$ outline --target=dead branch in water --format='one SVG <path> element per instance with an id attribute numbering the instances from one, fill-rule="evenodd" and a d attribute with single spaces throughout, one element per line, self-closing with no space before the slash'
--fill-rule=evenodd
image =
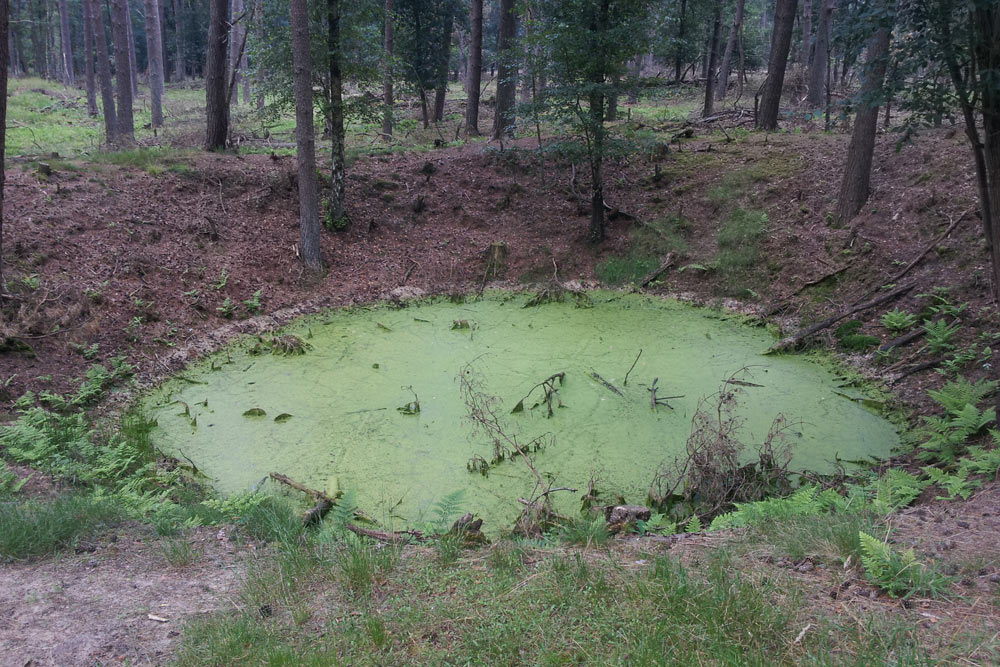
<path id="1" fill-rule="evenodd" d="M 624 397 L 623 393 L 616 387 L 599 375 L 596 371 L 592 371 L 591 376 L 600 383 L 606 387 L 606 388 L 619 396 Z"/>

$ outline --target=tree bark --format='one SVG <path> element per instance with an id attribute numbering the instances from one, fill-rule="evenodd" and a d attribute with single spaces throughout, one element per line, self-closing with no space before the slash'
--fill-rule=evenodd
<path id="1" fill-rule="evenodd" d="M 207 127 L 205 150 L 210 151 L 224 149 L 228 140 L 228 117 L 226 68 L 229 38 L 229 0 L 211 0 L 209 10 L 209 26 L 207 42 L 207 55 L 205 76 Z"/>
<path id="2" fill-rule="evenodd" d="M 346 167 L 344 154 L 345 134 L 344 125 L 342 67 L 342 52 L 340 22 L 341 18 L 341 0 L 327 0 L 329 70 L 331 95 L 330 113 L 332 161 L 331 168 L 331 187 L 329 199 L 327 203 L 327 213 L 335 229 L 344 229 L 349 223 L 345 205 L 345 175 Z"/>
<path id="3" fill-rule="evenodd" d="M 102 103 L 102 109 L 106 133 L 106 142 L 111 143 L 116 142 L 118 129 L 108 47 L 102 8 L 99 4 L 99 0 L 83 0 L 89 5 L 91 21 L 97 56 L 96 68 L 100 84 Z"/>
<path id="4" fill-rule="evenodd" d="M 90 0 L 82 0 L 85 67 L 85 81 L 88 115 L 95 117 L 98 113 L 96 94 L 95 63 L 94 53 L 95 42 Z"/>
<path id="5" fill-rule="evenodd" d="M 737 0 L 733 23 L 728 37 L 718 77 L 716 91 L 716 98 L 720 100 L 725 98 L 728 86 L 728 81 L 731 72 L 733 59 L 736 52 L 739 37 L 743 22 L 744 8 L 745 0 Z"/>
<path id="6" fill-rule="evenodd" d="M 58 8 L 60 17 L 61 37 L 60 41 L 61 45 L 62 61 L 66 84 L 70 86 L 76 86 L 73 64 L 73 58 L 69 16 L 67 0 L 59 0 Z"/>
<path id="7" fill-rule="evenodd" d="M 823 4 L 820 11 L 819 22 L 816 33 L 816 40 L 812 59 L 809 66 L 809 74 L 807 100 L 810 106 L 817 109 L 823 105 L 828 65 L 832 15 L 834 7 L 834 0 L 822 0 Z"/>
<path id="8" fill-rule="evenodd" d="M 240 96 L 239 85 L 242 80 L 240 70 L 241 58 L 242 32 L 244 28 L 242 21 L 236 22 L 243 12 L 243 0 L 231 0 L 231 16 L 230 20 L 231 32 L 229 47 L 229 66 L 234 84 L 230 101 L 232 105 L 238 106 Z"/>
<path id="9" fill-rule="evenodd" d="M 603 93 L 595 91 L 589 95 L 589 112 L 593 133 L 590 158 L 592 187 L 591 216 L 588 234 L 588 240 L 592 245 L 602 243 L 605 239 L 605 217 L 603 191 L 603 173 L 604 129 L 603 122 L 605 115 Z"/>
<path id="10" fill-rule="evenodd" d="M 159 4 L 158 0 L 145 0 L 145 17 L 147 56 L 147 67 L 151 98 L 151 121 L 154 129 L 163 125 L 163 112 L 162 99 L 164 91 L 164 73 L 162 57 L 162 53 Z"/>
<path id="11" fill-rule="evenodd" d="M 385 59 L 383 91 L 383 105 L 382 134 L 385 141 L 391 139 L 393 128 L 393 109 L 394 101 L 392 60 L 394 47 L 394 21 L 393 17 L 394 5 L 394 0 L 385 0 L 384 11 L 384 49 Z"/>
<path id="12" fill-rule="evenodd" d="M 318 208 L 318 191 L 315 156 L 314 109 L 312 86 L 312 69 L 309 42 L 309 20 L 306 0 L 289 0 L 292 37 L 293 74 L 296 112 L 296 132 L 300 225 L 300 256 L 306 268 L 315 272 L 322 271 L 323 265 L 320 244 L 320 228 Z"/>
<path id="13" fill-rule="evenodd" d="M 809 66 L 812 50 L 812 24 L 813 4 L 812 0 L 803 0 L 802 9 L 802 19 L 801 23 L 802 29 L 802 36 L 799 55 L 798 62 L 804 66 Z M 818 0 L 822 5 L 827 0 Z"/>
<path id="14" fill-rule="evenodd" d="M 503 136 L 513 137 L 514 133 L 517 66 L 514 60 L 514 42 L 517 31 L 515 4 L 514 0 L 500 0 L 500 16 L 497 47 L 497 55 L 499 62 L 494 124 L 492 138 L 497 141 Z"/>
<path id="15" fill-rule="evenodd" d="M 134 142 L 133 95 L 129 55 L 130 51 L 129 46 L 128 5 L 127 0 L 113 0 L 112 15 L 113 34 L 115 43 L 115 52 L 117 107 L 117 123 L 116 142 Z"/>
<path id="16" fill-rule="evenodd" d="M 0 286 L 6 285 L 3 278 L 3 211 L 5 175 L 4 163 L 5 157 L 6 119 L 7 101 L 9 50 L 10 45 L 9 34 L 9 4 L 8 0 L 1 0 L 0 5 Z M 3 301 L 2 290 L 0 288 L 0 306 Z"/>
<path id="17" fill-rule="evenodd" d="M 131 14 L 130 3 L 126 0 L 124 4 L 125 12 L 125 21 L 130 81 L 132 97 L 134 100 L 138 95 L 138 75 L 134 37 L 134 31 Z M 118 39 L 116 35 L 115 39 L 117 46 Z"/>
<path id="18" fill-rule="evenodd" d="M 482 66 L 483 0 L 471 0 L 470 7 L 470 46 L 468 68 L 466 118 L 466 134 L 471 137 L 480 136 L 478 124 Z"/>
<path id="19" fill-rule="evenodd" d="M 681 0 L 678 21 L 677 41 L 674 56 L 674 62 L 675 74 L 674 78 L 675 82 L 680 82 L 682 77 L 686 50 L 684 47 L 684 41 L 686 34 L 686 20 L 687 0 Z"/>
<path id="20" fill-rule="evenodd" d="M 776 5 L 767 77 L 756 118 L 757 129 L 772 130 L 776 129 L 784 78 L 790 47 L 797 0 L 777 0 Z"/>
<path id="21" fill-rule="evenodd" d="M 704 100 L 703 117 L 711 116 L 714 110 L 716 71 L 718 56 L 721 27 L 721 1 L 717 0 L 715 4 L 713 19 L 713 23 L 708 70 L 706 79 L 705 96 Z"/>
<path id="22" fill-rule="evenodd" d="M 442 122 L 443 118 L 448 82 L 448 68 L 449 64 L 453 29 L 454 15 L 452 12 L 445 24 L 445 28 L 442 42 L 435 90 L 434 113 L 433 121 L 437 122 Z"/>
<path id="23" fill-rule="evenodd" d="M 177 82 L 182 82 L 185 77 L 185 71 L 183 51 L 182 22 L 183 17 L 182 10 L 182 0 L 173 0 L 175 38 L 175 70 L 174 77 Z"/>
<path id="24" fill-rule="evenodd" d="M 30 24 L 30 31 L 33 55 L 33 68 L 36 75 L 43 78 L 48 78 L 47 57 L 45 39 L 45 11 L 41 0 L 30 0 L 29 8 Z"/>
<path id="25" fill-rule="evenodd" d="M 890 41 L 891 30 L 890 26 L 881 26 L 868 46 L 867 72 L 862 85 L 856 117 L 838 200 L 838 218 L 846 222 L 856 215 L 867 200 L 869 193 L 871 168 L 877 127 L 879 106 L 876 101 L 884 82 Z"/>

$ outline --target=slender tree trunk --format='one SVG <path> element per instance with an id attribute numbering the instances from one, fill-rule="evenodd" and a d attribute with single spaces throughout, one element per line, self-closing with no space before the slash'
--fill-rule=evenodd
<path id="1" fill-rule="evenodd" d="M 675 76 L 674 79 L 677 83 L 681 81 L 683 71 L 685 56 L 684 40 L 686 36 L 686 18 L 687 0 L 681 0 L 678 21 L 678 30 L 676 47 L 674 57 Z"/>
<path id="2" fill-rule="evenodd" d="M 31 18 L 31 26 L 30 30 L 33 54 L 33 66 L 35 75 L 46 79 L 48 75 L 46 45 L 45 40 L 46 36 L 44 28 L 45 24 L 45 10 L 41 0 L 29 0 L 29 10 Z"/>
<path id="3" fill-rule="evenodd" d="M 589 97 L 591 124 L 593 128 L 593 133 L 590 159 L 592 187 L 591 218 L 588 234 L 588 241 L 593 244 L 602 243 L 605 239 L 605 217 L 603 191 L 603 158 L 605 133 L 603 122 L 605 116 L 604 103 L 604 95 L 600 92 L 592 92 Z"/>
<path id="4" fill-rule="evenodd" d="M 499 62 L 494 125 L 492 139 L 498 140 L 505 135 L 513 138 L 514 133 L 517 66 L 514 60 L 514 42 L 517 32 L 515 0 L 500 0 L 500 16 L 497 47 L 497 55 Z"/>
<path id="5" fill-rule="evenodd" d="M 715 92 L 714 88 L 716 79 L 716 68 L 719 55 L 721 24 L 721 4 L 720 0 L 716 0 L 714 10 L 713 23 L 708 70 L 706 81 L 703 115 L 704 118 L 712 115 L 714 108 Z"/>
<path id="6" fill-rule="evenodd" d="M 96 67 L 101 89 L 102 106 L 107 142 L 116 144 L 118 129 L 110 64 L 110 59 L 107 41 L 103 12 L 98 0 L 83 0 L 89 5 L 92 28 L 97 53 Z"/>
<path id="7" fill-rule="evenodd" d="M 807 100 L 811 107 L 818 108 L 823 104 L 829 57 L 829 49 L 832 15 L 834 7 L 834 0 L 821 0 L 823 3 L 820 10 L 819 23 L 817 27 L 815 46 L 812 59 L 809 66 L 809 74 Z"/>
<path id="8" fill-rule="evenodd" d="M 95 62 L 94 54 L 95 42 L 90 0 L 82 0 L 85 67 L 85 84 L 87 101 L 88 115 L 95 117 L 98 113 L 96 97 Z"/>
<path id="9" fill-rule="evenodd" d="M 73 64 L 73 56 L 70 29 L 69 10 L 68 12 L 67 0 L 59 0 L 58 8 L 60 17 L 61 37 L 60 41 L 61 45 L 62 62 L 65 75 L 66 84 L 70 86 L 76 86 Z"/>
<path id="10" fill-rule="evenodd" d="M 228 140 L 228 117 L 226 67 L 229 38 L 229 0 L 210 0 L 209 13 L 209 26 L 207 42 L 207 56 L 205 73 L 207 128 L 205 150 L 211 151 L 225 148 Z"/>
<path id="11" fill-rule="evenodd" d="M 614 81 L 614 89 L 610 91 L 606 98 L 606 102 L 605 121 L 616 121 L 618 116 L 618 110 L 619 100 L 618 89 L 619 81 Z"/>
<path id="12" fill-rule="evenodd" d="M 434 122 L 442 122 L 443 118 L 448 82 L 448 70 L 450 58 L 453 28 L 453 12 L 447 20 L 443 34 L 443 40 L 441 46 L 440 59 L 437 76 L 438 80 L 435 87 L 434 118 Z"/>
<path id="13" fill-rule="evenodd" d="M 642 70 L 643 56 L 639 54 L 631 63 L 629 69 L 630 70 L 628 96 L 627 100 L 628 104 L 637 104 L 639 99 L 639 89 Z"/>
<path id="14" fill-rule="evenodd" d="M 483 0 L 471 0 L 470 9 L 470 45 L 468 69 L 466 119 L 466 134 L 471 137 L 479 136 L 478 120 L 482 69 L 482 39 L 483 17 Z"/>
<path id="15" fill-rule="evenodd" d="M 148 72 L 149 84 L 151 96 L 151 121 L 154 128 L 162 126 L 163 122 L 163 111 L 162 98 L 164 90 L 164 73 L 162 57 L 161 33 L 159 20 L 160 14 L 157 0 L 145 0 L 145 18 Z"/>
<path id="16" fill-rule="evenodd" d="M 756 119 L 757 129 L 772 130 L 776 129 L 785 72 L 787 64 L 795 15 L 797 0 L 777 0 L 774 18 L 774 28 L 772 36 L 768 73 Z"/>
<path id="17" fill-rule="evenodd" d="M 138 73 L 136 61 L 136 55 L 134 39 L 134 29 L 131 14 L 130 3 L 126 0 L 124 3 L 126 22 L 127 49 L 132 99 L 138 97 Z M 117 46 L 118 39 L 116 35 L 115 39 Z"/>
<path id="18" fill-rule="evenodd" d="M 810 62 L 812 43 L 812 26 L 813 0 L 803 0 L 802 5 L 802 19 L 801 23 L 802 29 L 802 37 L 799 54 L 798 62 L 804 66 L 808 66 Z M 821 8 L 826 0 L 819 0 Z"/>
<path id="19" fill-rule="evenodd" d="M 330 107 L 331 140 L 332 158 L 330 196 L 327 205 L 327 213 L 335 229 L 343 229 L 348 225 L 349 221 L 345 205 L 345 178 L 346 166 L 344 153 L 345 141 L 342 82 L 342 50 L 340 25 L 341 17 L 341 0 L 327 0 L 329 69 L 331 94 Z"/>
<path id="20" fill-rule="evenodd" d="M 4 167 L 8 78 L 8 64 L 10 59 L 9 46 L 9 2 L 5 0 L 0 0 L 0 306 L 3 302 L 3 289 L 5 285 L 3 270 L 3 228 L 4 198 L 3 193 L 5 182 L 5 171 Z"/>
<path id="21" fill-rule="evenodd" d="M 716 92 L 716 98 L 720 100 L 725 98 L 727 93 L 728 83 L 732 67 L 732 63 L 737 49 L 737 45 L 742 27 L 744 10 L 744 0 L 737 0 L 733 23 L 730 30 L 725 49 L 718 77 Z"/>
<path id="22" fill-rule="evenodd" d="M 385 0 L 384 11 L 384 54 L 385 58 L 383 92 L 383 107 L 382 132 L 383 138 L 387 141 L 392 138 L 393 126 L 393 111 L 394 101 L 392 60 L 394 47 L 394 0 Z"/>
<path id="23" fill-rule="evenodd" d="M 134 130 L 132 84 L 130 76 L 129 47 L 128 5 L 127 0 L 113 0 L 113 7 L 112 18 L 115 47 L 116 84 L 117 102 L 117 126 L 116 141 L 121 142 L 134 142 Z"/>
<path id="24" fill-rule="evenodd" d="M 862 85 L 852 137 L 848 150 L 846 163 L 838 201 L 838 216 L 843 221 L 848 221 L 858 213 L 867 200 L 869 193 L 871 168 L 877 127 L 879 106 L 875 101 L 883 85 L 886 72 L 891 30 L 888 25 L 878 29 L 868 48 L 867 72 Z"/>
<path id="25" fill-rule="evenodd" d="M 247 48 L 243 48 L 240 63 L 240 68 L 242 73 L 243 85 L 243 95 L 244 103 L 248 105 L 251 103 L 251 80 Z M 247 32 L 250 28 L 250 23 L 248 22 L 243 25 L 243 34 L 245 40 Z M 259 13 L 259 5 L 258 10 Z"/>
<path id="26" fill-rule="evenodd" d="M 313 116 L 312 69 L 309 44 L 309 20 L 306 0 L 289 0 L 292 35 L 293 73 L 296 108 L 296 131 L 300 225 L 300 256 L 306 268 L 315 272 L 323 271 L 323 264 L 320 243 L 320 229 L 318 203 L 318 190 L 315 155 L 315 138 Z"/>
<path id="27" fill-rule="evenodd" d="M 238 107 L 240 98 L 239 85 L 242 79 L 240 71 L 240 67 L 242 56 L 241 50 L 243 25 L 242 21 L 237 24 L 237 20 L 243 12 L 243 0 L 231 0 L 231 35 L 229 47 L 229 66 L 233 76 L 234 85 L 231 96 L 231 104 Z"/>
<path id="28" fill-rule="evenodd" d="M 183 25 L 182 0 L 173 0 L 175 40 L 175 72 L 174 77 L 177 82 L 184 82 L 185 74 L 183 46 Z"/>

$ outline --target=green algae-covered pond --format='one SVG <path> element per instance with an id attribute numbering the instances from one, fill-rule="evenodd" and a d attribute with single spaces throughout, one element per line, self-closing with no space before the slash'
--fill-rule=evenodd
<path id="1" fill-rule="evenodd" d="M 553 475 L 557 486 L 576 487 L 580 494 L 559 493 L 563 511 L 573 511 L 592 476 L 606 497 L 621 493 L 628 501 L 642 503 L 658 466 L 683 453 L 698 398 L 713 394 L 730 374 L 749 365 L 754 386 L 743 389 L 739 409 L 748 450 L 763 439 L 778 412 L 789 418 L 793 469 L 831 473 L 834 459 L 855 460 L 884 457 L 899 442 L 890 423 L 848 398 L 832 371 L 806 357 L 761 355 L 773 341 L 767 332 L 719 312 L 642 296 L 595 291 L 592 309 L 565 302 L 526 308 L 527 295 L 496 294 L 462 303 L 434 299 L 401 308 L 382 306 L 333 311 L 298 321 L 284 330 L 304 338 L 313 348 L 300 357 L 252 353 L 253 343 L 238 344 L 194 366 L 150 394 L 145 405 L 158 422 L 153 441 L 164 453 L 187 456 L 225 492 L 246 491 L 273 471 L 325 491 L 354 489 L 361 508 L 387 525 L 401 526 L 427 519 L 432 505 L 450 493 L 464 488 L 463 509 L 483 516 L 491 529 L 510 524 L 520 510 L 516 499 L 531 493 L 534 479 L 521 460 L 502 461 L 485 476 L 466 470 L 472 456 L 492 458 L 492 444 L 472 432 L 458 377 L 470 362 L 486 391 L 503 402 L 497 411 L 522 442 L 545 433 L 556 434 L 555 442 L 532 456 L 538 471 Z M 532 386 L 559 371 L 566 374 L 558 395 L 564 406 L 549 419 L 544 405 L 530 410 L 539 389 L 518 414 L 509 413 Z M 684 396 L 653 410 L 648 389 L 657 377 L 658 396 Z M 398 410 L 419 397 L 419 414 Z M 595 372 L 623 393 L 620 397 L 592 376 Z M 624 385 L 624 378 L 641 348 L 642 354 Z"/>

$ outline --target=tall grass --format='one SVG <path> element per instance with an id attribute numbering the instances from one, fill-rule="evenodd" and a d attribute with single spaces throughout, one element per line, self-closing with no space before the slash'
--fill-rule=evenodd
<path id="1" fill-rule="evenodd" d="M 0 560 L 20 560 L 49 554 L 74 545 L 81 539 L 93 536 L 100 531 L 121 523 L 125 518 L 123 510 L 114 503 L 99 498 L 76 495 L 64 495 L 48 501 L 25 500 L 0 503 Z"/>

